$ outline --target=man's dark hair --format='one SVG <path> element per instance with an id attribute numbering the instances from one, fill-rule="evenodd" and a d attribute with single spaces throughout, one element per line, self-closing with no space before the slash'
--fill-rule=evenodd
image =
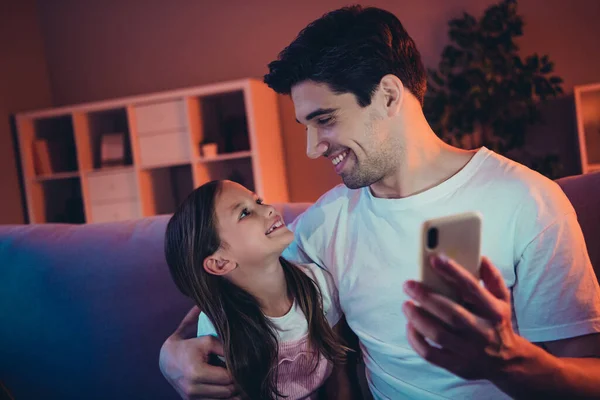
<path id="1" fill-rule="evenodd" d="M 336 93 L 354 93 L 361 108 L 369 105 L 375 89 L 385 75 L 392 74 L 398 77 L 406 88 L 422 103 L 426 89 L 426 73 L 419 53 L 413 40 L 408 34 L 397 17 L 385 10 L 370 7 L 352 6 L 333 11 L 314 21 L 301 31 L 293 42 L 280 53 L 277 59 L 269 64 L 269 72 L 264 78 L 264 82 L 275 91 L 282 94 L 290 94 L 292 86 L 307 80 L 326 84 Z"/>

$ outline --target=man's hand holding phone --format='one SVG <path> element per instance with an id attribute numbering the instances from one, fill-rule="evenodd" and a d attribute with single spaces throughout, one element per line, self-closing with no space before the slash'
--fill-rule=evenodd
<path id="1" fill-rule="evenodd" d="M 421 282 L 407 280 L 403 289 L 413 299 L 403 304 L 403 311 L 407 317 L 407 338 L 414 350 L 426 360 L 465 379 L 497 379 L 525 346 L 521 346 L 525 340 L 516 334 L 512 327 L 510 293 L 500 273 L 487 258 L 481 258 L 479 253 L 481 229 L 481 218 L 475 212 L 428 221 L 423 225 L 422 266 Z M 463 261 L 464 265 L 449 257 L 447 252 L 452 252 L 454 257 Z"/>

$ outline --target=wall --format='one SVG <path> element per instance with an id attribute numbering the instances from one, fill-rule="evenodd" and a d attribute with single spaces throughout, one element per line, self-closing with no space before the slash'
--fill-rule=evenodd
<path id="1" fill-rule="evenodd" d="M 11 114 L 20 111 L 51 106 L 50 85 L 47 70 L 40 27 L 35 0 L 0 0 L 0 186 L 3 192 L 0 198 L 0 224 L 24 223 L 24 218 L 16 162 L 9 119 Z"/>
<path id="2" fill-rule="evenodd" d="M 56 0 L 38 2 L 46 46 L 54 103 L 61 105 L 200 84 L 251 76 L 260 78 L 266 71 L 266 65 L 308 23 L 329 10 L 343 6 L 347 2 L 335 0 L 289 2 L 276 0 L 242 1 L 155 0 L 84 2 L 77 0 Z M 556 63 L 556 72 L 564 78 L 566 91 L 571 93 L 573 85 L 600 81 L 600 52 L 595 51 L 594 40 L 600 37 L 600 3 L 596 0 L 522 0 L 519 7 L 526 21 L 525 34 L 521 42 L 523 53 L 548 53 Z M 367 3 L 393 11 L 401 20 L 418 45 L 426 65 L 435 66 L 446 40 L 447 22 L 450 18 L 460 16 L 463 9 L 478 16 L 492 1 L 473 0 L 381 1 Z M 340 181 L 326 161 L 310 161 L 304 154 L 304 130 L 294 120 L 293 108 L 288 98 L 282 98 L 281 103 L 291 200 L 296 201 L 311 201 Z M 532 142 L 568 153 L 570 171 L 576 163 L 575 133 L 571 99 L 552 107 L 550 115 L 554 121 L 559 114 L 561 123 L 537 128 Z"/>

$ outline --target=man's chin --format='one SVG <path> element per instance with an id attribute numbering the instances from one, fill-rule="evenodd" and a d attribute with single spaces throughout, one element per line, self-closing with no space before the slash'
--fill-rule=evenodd
<path id="1" fill-rule="evenodd" d="M 347 176 L 342 176 L 342 180 L 345 185 L 350 189 L 357 189 L 368 186 L 371 184 L 361 179 L 356 179 L 355 177 Z"/>
<path id="2" fill-rule="evenodd" d="M 384 175 L 374 173 L 370 171 L 365 174 L 356 173 L 356 168 L 348 173 L 341 175 L 342 180 L 345 185 L 350 189 L 358 189 L 370 186 L 378 182 L 384 178 Z"/>

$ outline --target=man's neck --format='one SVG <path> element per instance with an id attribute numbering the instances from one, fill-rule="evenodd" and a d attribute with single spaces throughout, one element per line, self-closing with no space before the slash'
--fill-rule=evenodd
<path id="1" fill-rule="evenodd" d="M 405 198 L 423 192 L 440 184 L 454 175 L 464 167 L 476 152 L 459 149 L 447 144 L 437 137 L 421 113 L 409 123 L 405 122 L 397 128 L 402 131 L 402 144 L 403 152 L 394 173 L 369 186 L 374 196 L 384 198 Z"/>

